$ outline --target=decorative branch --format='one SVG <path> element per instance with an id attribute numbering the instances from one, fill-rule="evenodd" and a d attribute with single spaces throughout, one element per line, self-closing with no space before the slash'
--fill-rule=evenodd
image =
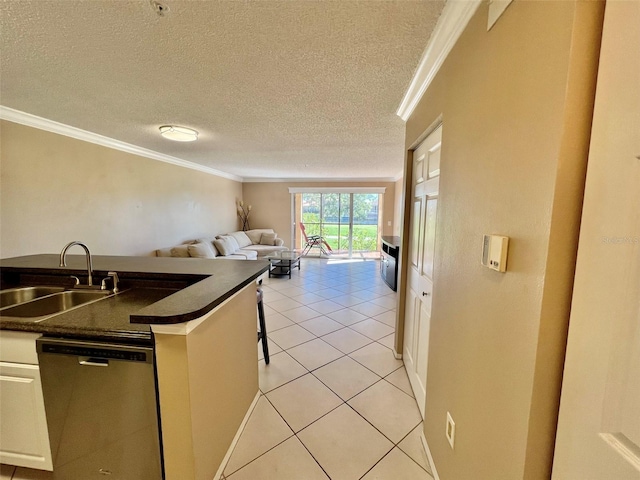
<path id="1" fill-rule="evenodd" d="M 249 217 L 252 207 L 251 205 L 245 206 L 243 201 L 240 201 L 237 207 L 237 213 L 242 223 L 242 231 L 246 231 L 250 229 L 249 222 Z"/>

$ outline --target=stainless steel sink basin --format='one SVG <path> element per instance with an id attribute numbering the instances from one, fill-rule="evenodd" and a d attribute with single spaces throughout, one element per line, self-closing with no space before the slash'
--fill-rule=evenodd
<path id="1" fill-rule="evenodd" d="M 64 287 L 42 286 L 33 286 L 29 287 L 22 287 L 0 291 L 0 308 L 6 307 L 30 301 L 40 297 L 64 291 Z"/>
<path id="2" fill-rule="evenodd" d="M 87 303 L 105 298 L 113 294 L 111 291 L 61 291 L 61 292 L 48 295 L 25 303 L 2 309 L 0 312 L 0 316 L 25 318 L 44 317 L 59 313 Z"/>

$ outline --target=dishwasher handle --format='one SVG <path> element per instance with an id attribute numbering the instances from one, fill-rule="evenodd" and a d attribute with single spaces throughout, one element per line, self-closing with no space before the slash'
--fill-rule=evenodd
<path id="1" fill-rule="evenodd" d="M 78 357 L 78 363 L 83 366 L 87 366 L 108 367 L 109 365 L 109 360 L 104 358 L 88 357 Z"/>

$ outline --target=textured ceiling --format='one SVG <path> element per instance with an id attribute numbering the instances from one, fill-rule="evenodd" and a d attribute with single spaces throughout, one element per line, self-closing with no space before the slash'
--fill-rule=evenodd
<path id="1" fill-rule="evenodd" d="M 148 0 L 1 0 L 0 5 L 0 104 L 5 106 L 246 178 L 391 178 L 401 171 L 404 152 L 404 122 L 395 114 L 445 2 L 428 0 L 250 1 L 160 0 L 170 11 L 159 17 Z M 201 132 L 199 141 L 190 143 L 171 142 L 158 135 L 158 126 L 165 124 L 187 125 Z"/>

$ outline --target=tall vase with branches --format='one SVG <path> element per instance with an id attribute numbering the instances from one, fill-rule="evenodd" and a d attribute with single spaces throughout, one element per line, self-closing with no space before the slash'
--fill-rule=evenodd
<path id="1" fill-rule="evenodd" d="M 251 205 L 245 206 L 243 201 L 240 201 L 237 208 L 237 213 L 242 223 L 242 231 L 246 231 L 250 229 L 249 222 L 249 218 L 252 207 Z"/>

